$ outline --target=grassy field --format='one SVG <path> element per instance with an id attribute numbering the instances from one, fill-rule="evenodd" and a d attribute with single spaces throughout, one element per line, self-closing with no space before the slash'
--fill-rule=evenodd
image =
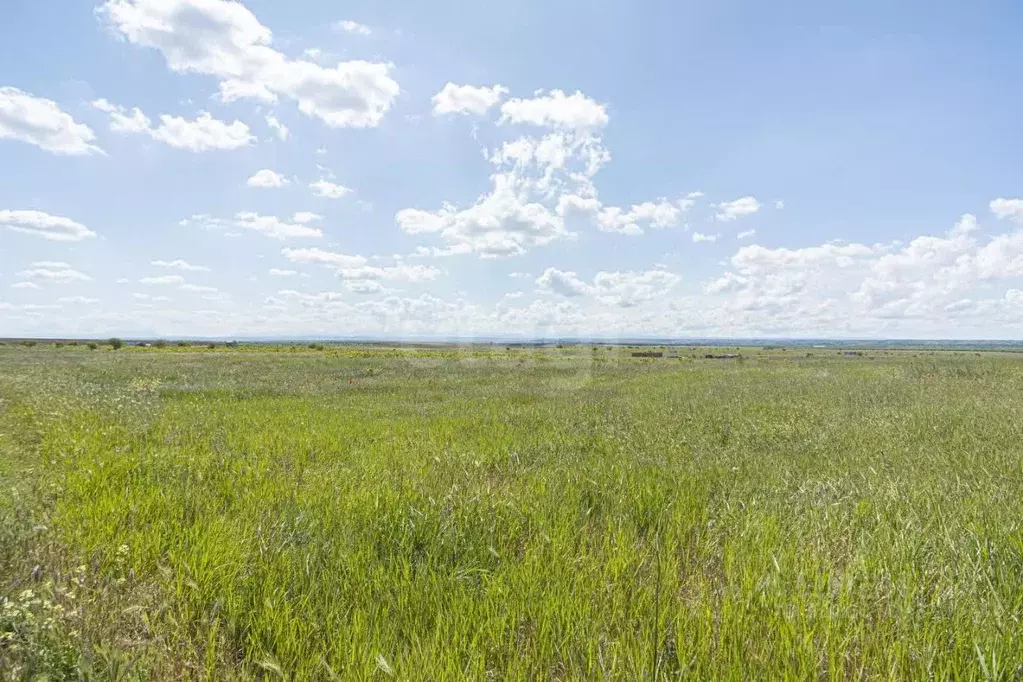
<path id="1" fill-rule="evenodd" d="M 832 350 L 744 350 L 742 360 L 704 360 L 702 350 L 682 349 L 680 358 L 638 359 L 619 348 L 511 349 L 337 347 L 106 349 L 0 346 L 0 677 L 131 679 L 505 680 L 768 679 L 1020 679 L 1023 659 L 1023 354 L 868 352 L 852 358 Z"/>

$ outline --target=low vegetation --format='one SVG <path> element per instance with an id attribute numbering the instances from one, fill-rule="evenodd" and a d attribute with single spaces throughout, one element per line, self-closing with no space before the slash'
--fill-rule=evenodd
<path id="1" fill-rule="evenodd" d="M 666 679 L 1017 679 L 1023 672 L 1023 412 L 1023 355 L 938 352 L 786 352 L 782 349 L 664 349 L 664 358 L 632 357 L 632 349 L 320 346 L 180 346 L 88 352 L 89 346 L 0 346 L 0 678 L 196 679 L 607 680 Z"/>

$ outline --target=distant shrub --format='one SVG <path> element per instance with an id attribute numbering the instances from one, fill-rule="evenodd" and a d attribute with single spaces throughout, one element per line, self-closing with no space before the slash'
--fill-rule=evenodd
<path id="1" fill-rule="evenodd" d="M 152 345 L 157 348 L 166 348 L 168 344 L 169 343 L 165 340 L 159 339 L 161 340 L 158 340 L 154 341 Z"/>
<path id="2" fill-rule="evenodd" d="M 177 347 L 187 347 L 191 346 L 191 343 L 187 341 L 181 341 L 177 342 Z"/>
<path id="3" fill-rule="evenodd" d="M 37 342 L 33 340 L 25 340 L 21 342 L 21 345 L 25 347 L 31 347 L 36 346 Z"/>
<path id="4" fill-rule="evenodd" d="M 307 346 L 311 349 L 321 351 L 325 349 L 323 344 L 316 343 L 312 343 Z"/>
<path id="5" fill-rule="evenodd" d="M 69 346 L 75 347 L 79 346 L 79 342 L 76 340 L 69 342 Z"/>
<path id="6" fill-rule="evenodd" d="M 212 350 L 216 348 L 216 344 L 214 343 L 209 343 L 207 347 Z"/>
<path id="7" fill-rule="evenodd" d="M 119 350 L 124 344 L 121 339 L 115 337 L 108 340 L 108 344 L 111 346 L 113 350 Z"/>
<path id="8" fill-rule="evenodd" d="M 61 348 L 65 345 L 61 342 L 54 342 L 54 344 L 53 344 L 55 348 Z"/>
<path id="9" fill-rule="evenodd" d="M 230 348 L 235 349 L 239 347 L 239 345 L 237 341 L 231 341 L 226 344 L 226 346 Z"/>
<path id="10" fill-rule="evenodd" d="M 95 342 L 89 342 L 87 345 L 90 350 L 94 350 L 98 349 L 98 344 Z"/>

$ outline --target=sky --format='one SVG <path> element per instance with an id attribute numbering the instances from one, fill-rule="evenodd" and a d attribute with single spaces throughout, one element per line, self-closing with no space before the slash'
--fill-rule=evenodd
<path id="1" fill-rule="evenodd" d="M 60 13 L 38 0 L 5 0 L 0 15 L 0 336 L 253 337 L 733 337 L 1023 339 L 1023 75 L 1022 6 L 1019 2 L 952 3 L 867 1 L 853 3 L 594 0 L 588 3 L 371 0 L 63 0 Z"/>

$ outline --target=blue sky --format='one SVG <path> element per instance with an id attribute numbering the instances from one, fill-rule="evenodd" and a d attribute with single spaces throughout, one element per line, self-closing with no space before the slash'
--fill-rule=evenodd
<path id="1" fill-rule="evenodd" d="M 1023 338 L 1023 136 L 1019 133 L 1022 8 L 1016 3 L 844 3 L 672 2 L 516 3 L 169 0 L 74 0 L 55 13 L 42 2 L 9 0 L 0 11 L 0 323 L 1 335 L 246 336 L 580 335 Z"/>

